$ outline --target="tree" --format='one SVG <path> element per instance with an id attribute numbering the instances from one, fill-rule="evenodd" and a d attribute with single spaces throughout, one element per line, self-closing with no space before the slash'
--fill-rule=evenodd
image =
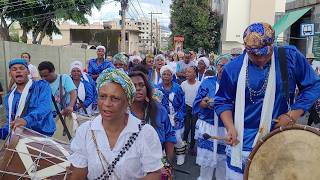
<path id="1" fill-rule="evenodd" d="M 204 48 L 208 52 L 212 51 L 217 52 L 218 50 L 220 38 L 220 27 L 221 21 L 219 17 L 216 13 L 212 11 L 208 4 L 208 0 L 174 0 L 171 6 L 171 21 L 170 28 L 172 32 L 171 39 L 175 36 L 180 35 L 184 36 L 184 47 L 193 49 L 195 50 L 200 47 Z"/>
<path id="2" fill-rule="evenodd" d="M 0 38 L 3 40 L 10 40 L 9 31 L 8 29 L 13 22 L 18 22 L 23 31 L 22 39 L 26 41 L 27 33 L 32 32 L 32 44 L 41 44 L 41 42 L 46 35 L 51 38 L 54 33 L 61 34 L 57 26 L 61 20 L 71 20 L 78 24 L 85 24 L 89 22 L 85 16 L 86 14 L 90 15 L 92 7 L 97 7 L 95 8 L 100 9 L 104 1 L 105 0 L 41 0 L 43 1 L 35 0 L 0 0 L 0 18 L 1 22 L 0 31 Z M 9 25 L 7 22 L 11 22 Z"/>

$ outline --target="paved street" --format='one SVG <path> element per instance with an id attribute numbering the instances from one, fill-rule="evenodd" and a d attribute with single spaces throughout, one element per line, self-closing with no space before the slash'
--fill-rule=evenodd
<path id="1" fill-rule="evenodd" d="M 186 163 L 181 166 L 176 166 L 177 169 L 179 169 L 190 172 L 190 174 L 185 174 L 180 172 L 176 172 L 176 180 L 196 180 L 199 175 L 199 167 L 195 162 L 195 156 L 191 156 L 189 154 L 186 158 Z"/>

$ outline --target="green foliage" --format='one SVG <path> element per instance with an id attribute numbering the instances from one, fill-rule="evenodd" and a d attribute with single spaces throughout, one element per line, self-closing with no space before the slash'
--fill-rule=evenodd
<path id="1" fill-rule="evenodd" d="M 208 4 L 208 0 L 174 0 L 171 6 L 171 23 L 170 28 L 172 32 L 172 37 L 179 35 L 181 35 L 185 37 L 184 46 L 186 48 L 190 48 L 195 50 L 200 47 L 204 48 L 208 52 L 214 51 L 217 52 L 219 44 L 220 36 L 220 27 L 221 21 L 219 17 L 216 13 L 211 10 Z"/>
<path id="2" fill-rule="evenodd" d="M 78 24 L 85 24 L 89 22 L 85 16 L 86 14 L 91 15 L 91 8 L 94 7 L 100 9 L 104 1 L 105 0 L 0 0 L 0 14 L 7 20 L 14 22 L 18 22 L 23 30 L 23 31 L 30 32 L 31 30 L 33 37 L 33 43 L 41 43 L 42 38 L 46 35 L 52 37 L 52 33 L 61 34 L 57 26 L 58 22 L 62 20 L 71 20 Z"/>

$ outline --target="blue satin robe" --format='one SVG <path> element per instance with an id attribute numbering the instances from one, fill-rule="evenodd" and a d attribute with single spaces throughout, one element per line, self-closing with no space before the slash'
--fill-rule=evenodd
<path id="1" fill-rule="evenodd" d="M 290 98 L 290 103 L 289 108 L 285 97 L 281 75 L 278 53 L 278 47 L 274 47 L 276 74 L 276 88 L 274 108 L 273 110 L 272 117 L 274 119 L 278 118 L 281 114 L 288 112 L 290 106 L 291 110 L 303 109 L 306 113 L 320 95 L 320 80 L 306 60 L 303 54 L 294 47 L 292 46 L 284 46 L 286 52 L 286 56 L 288 68 L 289 94 Z M 222 74 L 222 78 L 220 82 L 220 87 L 215 97 L 215 109 L 219 117 L 225 111 L 229 110 L 234 113 L 238 77 L 242 66 L 245 54 L 245 50 L 244 53 L 226 65 L 224 66 L 224 70 Z M 249 98 L 249 91 L 246 86 L 245 99 L 244 131 L 243 142 L 243 151 L 252 151 L 253 142 L 259 128 L 261 114 L 264 95 L 260 95 L 253 100 L 257 103 L 255 104 L 252 103 Z M 262 69 L 260 68 L 249 60 L 248 65 L 250 87 L 258 91 L 262 86 L 268 70 L 267 66 L 270 66 L 270 62 L 265 65 Z M 293 103 L 294 99 L 296 86 L 299 86 L 300 94 L 296 99 Z M 272 122 L 272 129 L 276 122 Z M 238 171 L 243 172 L 243 169 Z"/>
<path id="2" fill-rule="evenodd" d="M 90 59 L 88 63 L 88 74 L 93 75 L 97 75 L 99 74 L 104 70 L 108 68 L 115 68 L 113 64 L 107 59 L 105 59 L 103 63 L 99 65 L 97 64 L 96 59 Z M 95 81 L 97 80 L 95 79 L 94 79 Z"/>
<path id="3" fill-rule="evenodd" d="M 155 129 L 159 137 L 161 143 L 164 148 L 163 144 L 166 142 L 176 143 L 175 131 L 174 130 L 170 122 L 167 111 L 166 110 L 160 103 L 157 103 L 157 116 L 155 117 L 150 117 L 155 119 L 157 127 L 155 127 Z M 134 112 L 131 112 L 132 115 L 136 116 Z"/>
<path id="4" fill-rule="evenodd" d="M 186 113 L 185 96 L 183 91 L 181 87 L 177 83 L 173 82 L 172 81 L 172 86 L 170 90 L 165 90 L 163 86 L 163 82 L 158 85 L 159 90 L 161 90 L 163 94 L 162 104 L 166 109 L 168 114 L 170 112 L 169 107 L 169 94 L 173 92 L 175 94 L 174 97 L 172 104 L 175 112 L 175 118 L 176 120 L 174 129 L 176 130 L 181 129 L 184 127 L 184 118 Z"/>
<path id="5" fill-rule="evenodd" d="M 83 102 L 83 106 L 84 104 L 85 108 L 87 108 L 95 101 L 94 94 L 94 89 L 92 89 L 92 85 L 87 81 L 85 80 L 81 80 L 81 83 L 83 83 L 85 91 L 85 100 Z M 74 111 L 78 111 L 77 106 L 74 106 Z M 78 88 L 80 87 L 77 87 L 77 94 L 79 90 Z"/>
<path id="6" fill-rule="evenodd" d="M 215 115 L 214 109 L 204 108 L 200 108 L 200 104 L 203 98 L 207 97 L 212 98 L 214 99 L 217 86 L 216 85 L 216 84 L 218 80 L 216 76 L 211 76 L 213 77 L 208 77 L 202 81 L 201 85 L 200 85 L 192 108 L 193 110 L 193 114 L 198 114 L 199 121 L 200 120 L 204 121 L 212 125 L 214 125 L 214 113 Z M 198 147 L 206 149 L 213 151 L 213 142 L 211 141 L 206 140 L 203 138 L 199 137 L 197 141 Z M 223 145 L 219 143 L 218 146 L 217 153 L 220 154 L 225 154 L 225 145 Z M 222 121 L 218 121 L 218 127 L 224 127 Z"/>
<path id="7" fill-rule="evenodd" d="M 27 102 L 30 98 L 26 113 L 21 118 L 27 121 L 26 127 L 33 130 L 45 135 L 49 136 L 53 135 L 56 129 L 55 121 L 54 121 L 50 104 L 51 104 L 51 90 L 50 86 L 48 82 L 43 80 L 35 81 L 34 80 L 27 96 Z M 0 138 L 5 139 L 8 134 L 9 126 L 8 121 L 9 117 L 9 110 L 8 99 L 11 92 L 9 92 L 5 97 L 5 102 L 6 116 L 7 120 L 5 125 L 0 129 Z M 21 93 L 16 90 L 14 94 L 12 105 L 13 104 L 11 119 L 14 120 L 15 115 L 18 108 L 18 104 L 21 97 Z"/>

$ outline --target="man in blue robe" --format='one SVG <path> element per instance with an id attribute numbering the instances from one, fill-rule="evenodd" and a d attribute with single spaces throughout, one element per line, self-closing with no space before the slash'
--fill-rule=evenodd
<path id="1" fill-rule="evenodd" d="M 23 126 L 38 132 L 44 135 L 52 136 L 55 131 L 56 127 L 53 118 L 51 110 L 51 106 L 47 105 L 51 103 L 51 98 L 47 98 L 51 96 L 51 90 L 50 86 L 47 82 L 43 80 L 35 81 L 28 78 L 29 73 L 27 61 L 23 59 L 15 59 L 9 62 L 9 72 L 11 77 L 16 85 L 16 87 L 5 96 L 6 123 L 0 130 L 0 138 L 5 139 L 11 130 L 11 128 L 15 129 L 15 128 Z"/>
<path id="2" fill-rule="evenodd" d="M 311 107 L 320 94 L 320 80 L 310 66 L 304 56 L 294 46 L 284 46 L 285 54 L 285 58 L 287 62 L 288 77 L 288 98 L 286 98 L 287 92 L 284 91 L 278 54 L 279 48 L 273 45 L 274 41 L 274 31 L 270 25 L 266 23 L 254 23 L 246 29 L 243 36 L 245 48 L 243 53 L 225 66 L 220 83 L 220 87 L 215 97 L 215 108 L 217 115 L 221 118 L 228 133 L 228 139 L 227 143 L 231 145 L 227 147 L 227 174 L 226 172 L 227 179 L 243 179 L 243 172 L 248 156 L 252 150 L 256 142 L 268 133 L 275 128 L 294 124 L 299 117 Z M 296 85 L 298 86 L 301 93 L 293 103 Z"/>

